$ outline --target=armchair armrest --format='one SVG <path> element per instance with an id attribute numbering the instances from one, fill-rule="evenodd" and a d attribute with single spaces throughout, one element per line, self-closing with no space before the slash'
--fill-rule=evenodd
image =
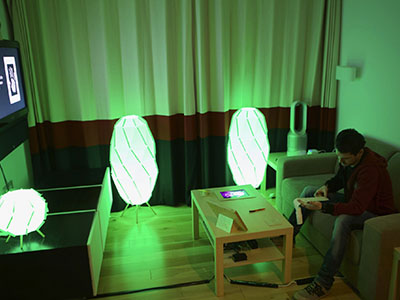
<path id="1" fill-rule="evenodd" d="M 283 179 L 288 177 L 303 176 L 334 173 L 337 162 L 337 157 L 335 153 L 320 153 L 322 154 L 317 154 L 297 156 L 282 157 L 278 159 L 277 166 L 277 172 Z"/>
<path id="2" fill-rule="evenodd" d="M 366 299 L 388 299 L 392 264 L 393 260 L 393 248 L 400 246 L 400 213 L 382 216 L 370 219 L 365 222 L 363 233 L 360 264 L 358 274 L 359 274 L 357 286 L 362 296 Z"/>
<path id="3" fill-rule="evenodd" d="M 335 173 L 335 169 L 337 165 L 337 157 L 335 153 L 320 153 L 322 154 L 317 154 L 297 156 L 282 157 L 278 159 L 277 165 L 276 178 L 276 199 L 279 201 L 281 193 L 281 186 L 282 180 L 289 177 L 306 176 L 324 174 L 330 174 Z"/>

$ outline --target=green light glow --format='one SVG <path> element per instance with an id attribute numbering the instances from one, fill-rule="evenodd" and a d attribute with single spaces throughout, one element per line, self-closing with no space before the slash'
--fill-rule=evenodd
<path id="1" fill-rule="evenodd" d="M 256 188 L 260 185 L 264 177 L 267 164 L 267 160 L 270 148 L 268 139 L 266 122 L 262 113 L 258 110 L 254 108 L 240 108 L 232 117 L 229 133 L 229 137 L 227 149 L 228 153 L 228 163 L 234 180 L 237 185 L 250 184 Z"/>
<path id="2" fill-rule="evenodd" d="M 19 190 L 11 191 L 0 197 L 0 229 L 12 236 L 19 236 L 26 235 L 33 231 L 38 231 L 43 224 L 45 219 L 46 219 L 48 210 L 46 201 L 39 193 L 32 189 L 23 189 Z"/>
<path id="3" fill-rule="evenodd" d="M 110 145 L 110 154 L 111 174 L 117 189 L 121 197 L 127 204 L 138 205 L 145 203 L 150 199 L 155 185 L 158 174 L 158 167 L 156 161 L 156 152 L 154 139 L 146 121 L 142 118 L 135 115 L 123 117 L 115 124 Z"/>

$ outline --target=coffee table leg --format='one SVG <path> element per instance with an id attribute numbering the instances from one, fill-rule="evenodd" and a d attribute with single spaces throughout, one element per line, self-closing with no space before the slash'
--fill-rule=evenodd
<path id="1" fill-rule="evenodd" d="M 192 236 L 194 240 L 200 239 L 199 238 L 199 213 L 198 208 L 192 198 L 192 204 L 191 202 L 192 208 Z"/>
<path id="2" fill-rule="evenodd" d="M 215 242 L 214 251 L 215 275 L 215 294 L 218 296 L 223 296 L 224 294 L 224 272 L 223 251 L 223 243 L 222 243 L 218 241 Z"/>
<path id="3" fill-rule="evenodd" d="M 292 258 L 293 238 L 293 227 L 290 232 L 288 234 L 284 235 L 283 247 L 284 251 L 284 258 L 282 266 L 283 278 L 283 282 L 288 284 L 291 280 L 291 268 Z"/>

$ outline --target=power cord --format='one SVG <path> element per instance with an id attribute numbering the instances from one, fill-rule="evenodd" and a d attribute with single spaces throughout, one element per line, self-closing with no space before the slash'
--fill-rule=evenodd
<path id="1" fill-rule="evenodd" d="M 174 288 L 191 286 L 210 283 L 214 278 L 216 276 L 213 276 L 209 279 L 203 280 L 184 283 L 175 284 L 164 286 L 157 287 L 147 288 L 136 290 L 115 292 L 109 293 L 99 294 L 96 296 L 89 298 L 90 299 L 104 298 L 108 297 L 124 295 L 142 292 L 154 290 L 166 289 L 170 289 Z M 273 288 L 277 288 L 288 287 L 293 284 L 299 285 L 303 285 L 311 283 L 314 279 L 314 277 L 307 278 L 294 280 L 286 284 L 280 284 L 264 282 L 260 282 L 239 280 L 230 279 L 225 273 L 224 276 L 228 281 L 229 283 L 234 284 L 246 285 L 253 286 Z"/>
<path id="2" fill-rule="evenodd" d="M 213 280 L 215 276 L 213 276 L 209 279 L 203 280 L 184 283 L 175 284 L 164 286 L 148 288 L 140 289 L 139 290 L 123 291 L 110 293 L 100 294 L 94 297 L 88 299 L 104 298 L 107 297 L 123 295 L 136 293 L 154 290 L 165 289 L 170 289 L 174 288 L 190 286 L 203 284 L 207 284 Z"/>
<path id="3" fill-rule="evenodd" d="M 309 284 L 314 281 L 314 277 L 310 277 L 301 279 L 293 280 L 290 282 L 286 284 L 280 284 L 264 282 L 249 281 L 241 280 L 237 280 L 231 279 L 227 276 L 224 273 L 224 277 L 232 284 L 246 285 L 253 286 L 264 287 L 273 288 L 277 288 L 288 287 L 293 284 L 300 285 L 304 285 Z M 343 276 L 336 276 L 333 278 L 338 278 L 343 279 Z"/>
<path id="4" fill-rule="evenodd" d="M 290 282 L 286 284 L 282 284 L 263 282 L 249 281 L 241 280 L 237 280 L 231 279 L 227 276 L 224 273 L 224 277 L 232 284 L 246 285 L 253 286 L 264 287 L 273 288 L 277 288 L 288 287 L 293 284 L 299 285 L 303 285 L 311 283 L 314 279 L 314 277 L 312 277 L 301 279 L 293 280 Z"/>

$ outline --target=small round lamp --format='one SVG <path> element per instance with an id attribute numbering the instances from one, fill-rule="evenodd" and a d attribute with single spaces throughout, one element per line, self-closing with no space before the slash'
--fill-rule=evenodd
<path id="1" fill-rule="evenodd" d="M 39 233 L 43 237 L 45 236 L 40 231 L 41 226 L 43 225 L 47 216 L 48 209 L 46 201 L 38 192 L 33 189 L 22 189 L 18 190 L 10 191 L 0 197 L 0 229 L 10 235 L 6 241 L 8 241 L 10 237 L 20 236 L 20 244 L 22 249 L 23 243 L 23 236 L 35 231 Z"/>

